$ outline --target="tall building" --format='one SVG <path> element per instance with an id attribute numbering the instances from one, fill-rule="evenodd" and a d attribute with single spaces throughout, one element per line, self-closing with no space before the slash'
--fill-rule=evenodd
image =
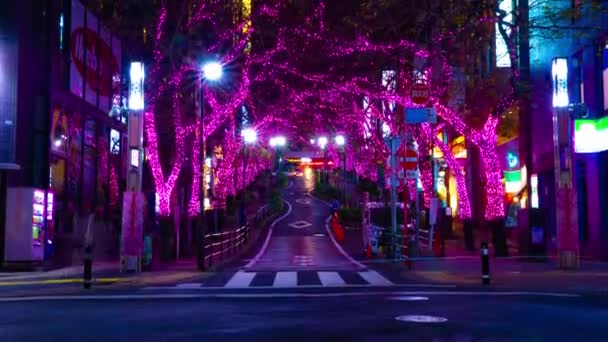
<path id="1" fill-rule="evenodd" d="M 522 124 L 530 128 L 528 144 L 531 154 L 531 206 L 541 208 L 546 229 L 549 252 L 558 251 L 563 244 L 570 245 L 583 257 L 608 259 L 608 218 L 604 214 L 608 209 L 608 181 L 606 174 L 608 167 L 608 129 L 606 125 L 608 109 L 608 47 L 605 36 L 608 31 L 608 18 L 601 9 L 605 4 L 598 2 L 556 0 L 544 2 L 520 1 L 520 13 L 529 12 L 529 37 L 529 55 L 521 55 L 528 58 L 529 74 L 524 76 L 530 79 L 530 103 L 529 112 Z M 551 18 L 542 6 L 549 4 L 556 16 Z M 562 234 L 569 227 L 575 231 L 574 237 L 568 237 Z M 555 23 L 559 30 L 547 29 L 547 22 Z M 564 203 L 563 196 L 567 196 L 571 199 Z M 563 192 L 562 187 L 568 189 L 567 195 Z"/>
<path id="2" fill-rule="evenodd" d="M 76 212 L 97 207 L 102 207 L 108 220 L 119 217 L 120 196 L 124 177 L 122 144 L 126 133 L 124 103 L 121 39 L 110 31 L 104 23 L 78 0 L 46 1 L 31 1 L 3 2 L 0 6 L 2 31 L 0 66 L 4 89 L 10 89 L 3 96 L 1 115 L 3 124 L 0 130 L 0 163 L 11 170 L 2 170 L 2 196 L 1 205 L 4 210 L 12 188 L 34 188 L 47 195 L 44 218 L 33 239 L 45 246 L 42 260 L 70 263 L 72 244 L 77 235 L 72 224 L 72 218 Z M 13 243 L 12 226 L 13 218 L 23 214 L 19 212 L 0 212 L 0 257 L 7 261 L 13 261 L 5 252 L 8 245 Z"/>

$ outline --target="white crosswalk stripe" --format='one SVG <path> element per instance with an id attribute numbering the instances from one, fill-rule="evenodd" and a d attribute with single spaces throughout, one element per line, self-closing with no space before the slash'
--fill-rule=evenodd
<path id="1" fill-rule="evenodd" d="M 346 285 L 345 281 L 341 278 L 338 272 L 318 272 L 318 275 L 321 282 L 323 286 L 342 286 Z"/>
<path id="2" fill-rule="evenodd" d="M 277 272 L 277 273 L 274 279 L 273 286 L 274 287 L 293 287 L 297 286 L 297 272 Z"/>
<path id="3" fill-rule="evenodd" d="M 245 272 L 239 271 L 226 283 L 224 287 L 229 288 L 242 288 L 249 287 L 254 278 L 256 274 L 255 272 Z"/>
<path id="4" fill-rule="evenodd" d="M 359 275 L 364 279 L 371 285 L 376 286 L 390 286 L 394 284 L 379 274 L 378 272 L 374 271 L 362 271 L 364 272 L 359 272 Z"/>
<path id="5" fill-rule="evenodd" d="M 306 271 L 307 275 L 301 275 L 305 272 L 290 271 L 268 272 L 253 272 L 239 271 L 232 275 L 226 283 L 213 285 L 202 283 L 183 283 L 167 288 L 189 290 L 195 289 L 214 288 L 240 289 L 245 288 L 256 289 L 273 288 L 295 288 L 328 287 L 379 287 L 392 286 L 396 285 L 376 271 L 369 270 L 360 272 L 354 271 L 322 271 L 314 272 Z"/>

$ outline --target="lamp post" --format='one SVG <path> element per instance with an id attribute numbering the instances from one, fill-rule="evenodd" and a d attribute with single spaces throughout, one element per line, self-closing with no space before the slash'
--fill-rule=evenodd
<path id="1" fill-rule="evenodd" d="M 205 208 L 205 193 L 206 189 L 205 184 L 205 169 L 206 143 L 204 137 L 205 128 L 204 123 L 205 112 L 204 93 L 205 88 L 204 81 L 212 82 L 221 79 L 223 72 L 222 64 L 216 61 L 206 62 L 202 67 L 202 76 L 200 86 L 201 93 L 200 106 L 200 161 L 200 166 L 199 179 L 200 183 L 199 200 L 199 223 L 196 235 L 197 251 L 197 263 L 200 270 L 204 270 L 204 248 L 202 245 L 202 234 L 204 234 L 205 218 L 204 214 Z"/>
<path id="2" fill-rule="evenodd" d="M 345 205 L 346 201 L 346 159 L 345 146 L 346 140 L 344 136 L 343 135 L 339 135 L 335 137 L 335 142 L 338 147 L 339 145 L 342 155 L 343 179 L 343 202 Z"/>
<path id="3" fill-rule="evenodd" d="M 244 143 L 243 148 L 243 157 L 242 180 L 242 193 L 240 205 L 240 225 L 241 227 L 246 224 L 245 209 L 245 193 L 246 183 L 245 179 L 246 171 L 246 167 L 248 155 L 248 145 L 255 143 L 257 140 L 257 133 L 254 129 L 250 128 L 246 128 L 241 131 L 241 135 Z"/>
<path id="4" fill-rule="evenodd" d="M 269 145 L 274 148 L 275 148 L 275 159 L 277 163 L 277 175 L 276 179 L 278 184 L 278 182 L 280 169 L 280 161 L 279 156 L 280 148 L 285 146 L 286 144 L 286 138 L 283 136 L 276 136 L 269 139 Z"/>
<path id="5" fill-rule="evenodd" d="M 326 149 L 328 141 L 328 138 L 323 136 L 323 137 L 318 138 L 318 144 L 320 148 L 324 151 L 324 161 L 323 172 L 324 176 L 322 177 L 323 179 L 323 183 L 328 183 L 327 180 L 327 149 Z"/>
<path id="6" fill-rule="evenodd" d="M 579 267 L 579 235 L 576 187 L 573 183 L 572 127 L 571 116 L 569 109 L 570 101 L 568 91 L 568 58 L 554 58 L 552 65 L 553 87 L 553 129 L 555 184 L 557 235 L 557 245 L 560 269 L 573 269 Z"/>

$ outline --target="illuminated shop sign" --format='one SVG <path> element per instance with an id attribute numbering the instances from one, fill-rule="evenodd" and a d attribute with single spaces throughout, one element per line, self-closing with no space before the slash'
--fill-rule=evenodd
<path id="1" fill-rule="evenodd" d="M 600 119 L 577 119 L 574 123 L 574 148 L 576 153 L 594 153 L 608 150 L 608 116 Z"/>
<path id="2" fill-rule="evenodd" d="M 553 58 L 552 71 L 553 95 L 553 107 L 559 108 L 562 107 L 568 107 L 569 103 L 568 86 L 568 66 L 566 58 Z"/>

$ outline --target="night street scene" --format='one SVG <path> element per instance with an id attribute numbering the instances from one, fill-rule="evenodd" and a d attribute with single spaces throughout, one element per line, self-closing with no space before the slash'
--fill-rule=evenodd
<path id="1" fill-rule="evenodd" d="M 25 341 L 446 341 L 608 341 L 608 0 L 5 0 L 0 2 L 0 342 Z"/>

